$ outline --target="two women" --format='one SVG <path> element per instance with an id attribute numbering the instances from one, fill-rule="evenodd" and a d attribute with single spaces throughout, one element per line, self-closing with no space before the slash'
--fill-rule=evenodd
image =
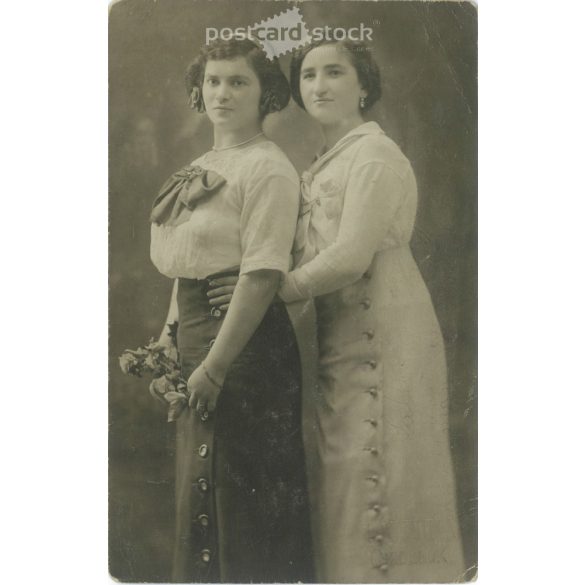
<path id="1" fill-rule="evenodd" d="M 234 435 L 262 372 L 254 370 L 253 359 L 237 371 L 238 357 L 251 334 L 268 341 L 254 354 L 267 382 L 280 396 L 288 386 L 277 375 L 292 364 L 281 351 L 297 356 L 284 315 L 277 335 L 264 334 L 263 324 L 282 305 L 268 305 L 280 282 L 279 298 L 287 302 L 314 298 L 317 318 L 319 379 L 317 391 L 308 398 L 313 412 L 306 429 L 316 579 L 321 582 L 441 582 L 458 580 L 463 571 L 448 434 L 447 387 L 443 341 L 430 298 L 408 246 L 416 214 L 416 184 L 410 163 L 375 122 L 364 123 L 363 115 L 381 95 L 379 71 L 368 49 L 361 43 L 312 43 L 295 55 L 291 67 L 292 94 L 296 102 L 321 125 L 325 141 L 324 150 L 302 177 L 300 214 L 295 238 L 295 269 L 288 273 L 285 264 L 286 248 L 292 243 L 290 215 L 295 205 L 283 203 L 290 181 L 264 178 L 292 172 L 279 156 L 265 159 L 260 177 L 249 172 L 261 163 L 251 154 L 275 149 L 254 133 L 260 127 L 251 123 L 245 133 L 217 131 L 230 115 L 228 103 L 219 101 L 219 112 L 211 114 L 217 147 L 232 145 L 237 156 L 222 165 L 215 159 L 222 151 L 207 155 L 197 164 L 208 173 L 202 187 L 211 190 L 227 176 L 225 190 L 238 183 L 240 192 L 252 191 L 247 200 L 278 201 L 269 214 L 247 214 L 246 198 L 227 197 L 222 212 L 230 210 L 244 219 L 224 227 L 219 216 L 204 216 L 204 205 L 222 200 L 215 195 L 194 196 L 195 206 L 185 240 L 174 241 L 180 226 L 153 227 L 153 258 L 164 273 L 179 280 L 179 351 L 189 377 L 192 404 L 203 414 L 217 405 L 214 469 L 221 469 L 221 462 L 247 434 Z M 209 353 L 198 343 L 209 324 L 202 299 L 205 286 L 184 282 L 240 265 L 239 275 L 223 325 Z M 246 506 L 228 505 L 218 478 L 215 487 L 221 562 L 242 557 L 240 547 L 254 547 L 240 538 L 221 548 L 222 533 L 234 523 L 250 521 Z M 191 410 L 179 427 L 178 495 L 197 479 L 179 467 L 192 468 L 193 448 L 205 427 Z M 226 306 L 232 280 L 221 274 L 211 279 L 212 312 Z M 275 548 L 298 538 L 297 524 L 282 524 Z M 229 60 L 217 62 L 228 69 L 205 69 L 205 78 L 217 84 L 229 72 Z M 302 476 L 302 469 L 288 459 L 287 490 Z M 224 253 L 225 240 L 240 238 L 242 258 Z M 280 422 L 274 429 L 274 445 L 295 429 Z M 272 507 L 271 487 L 260 496 L 256 510 Z M 255 249 L 262 262 L 247 257 L 248 238 L 255 238 Z M 203 99 L 209 113 L 215 102 L 204 87 Z M 179 527 L 190 510 L 186 503 L 179 511 Z M 267 449 L 256 442 L 257 453 L 247 452 L 249 461 Z M 222 416 L 235 427 L 220 432 Z M 264 367 L 267 354 L 274 356 L 273 369 Z M 282 465 L 283 452 L 278 452 L 271 464 Z M 235 581 L 247 580 L 243 574 L 229 573 Z M 184 557 L 190 554 L 184 529 Z M 246 301 L 253 317 L 243 317 Z M 243 165 L 241 178 L 230 173 Z M 247 469 L 250 486 L 256 470 Z M 298 382 L 298 361 L 293 376 Z M 254 335 L 255 321 L 262 324 Z M 252 580 L 263 580 L 248 572 Z"/>
<path id="2" fill-rule="evenodd" d="M 261 133 L 264 116 L 285 107 L 290 97 L 289 86 L 277 63 L 270 61 L 253 41 L 233 41 L 210 44 L 189 68 L 186 80 L 192 108 L 207 112 L 214 131 L 214 148 L 169 178 L 155 201 L 152 213 L 151 257 L 158 270 L 176 281 L 167 322 L 178 321 L 177 344 L 184 378 L 188 380 L 191 408 L 184 411 L 177 422 L 176 485 L 176 542 L 173 569 L 174 581 L 237 582 L 272 582 L 311 581 L 312 561 L 303 449 L 300 428 L 300 369 L 297 343 L 283 302 L 273 302 L 282 275 L 288 271 L 299 206 L 297 173 L 281 150 Z M 240 275 L 228 313 L 209 308 L 206 294 L 214 277 L 232 273 Z"/>

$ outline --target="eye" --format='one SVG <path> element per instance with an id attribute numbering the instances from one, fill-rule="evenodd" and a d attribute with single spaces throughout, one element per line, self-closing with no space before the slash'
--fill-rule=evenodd
<path id="1" fill-rule="evenodd" d="M 233 79 L 232 85 L 235 87 L 240 87 L 244 85 L 245 85 L 245 83 L 244 81 L 239 79 L 235 79 L 234 81 Z"/>
<path id="2" fill-rule="evenodd" d="M 332 77 L 339 77 L 343 73 L 341 70 L 337 69 L 332 69 L 331 71 L 330 69 L 329 75 Z"/>
<path id="3" fill-rule="evenodd" d="M 219 81 L 217 79 L 213 78 L 208 78 L 206 81 L 207 84 L 211 86 L 215 86 L 218 85 Z"/>
<path id="4" fill-rule="evenodd" d="M 305 80 L 314 78 L 314 73 L 310 72 L 306 72 L 302 74 L 302 79 Z"/>

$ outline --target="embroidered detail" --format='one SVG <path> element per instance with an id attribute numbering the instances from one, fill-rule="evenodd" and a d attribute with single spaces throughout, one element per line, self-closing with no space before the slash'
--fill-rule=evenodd
<path id="1" fill-rule="evenodd" d="M 340 191 L 340 187 L 334 179 L 330 178 L 320 183 L 320 188 L 324 196 L 325 195 L 331 195 L 336 194 Z"/>

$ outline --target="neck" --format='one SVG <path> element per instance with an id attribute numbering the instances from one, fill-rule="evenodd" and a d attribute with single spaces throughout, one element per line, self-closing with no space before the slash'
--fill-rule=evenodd
<path id="1" fill-rule="evenodd" d="M 262 132 L 261 125 L 259 121 L 257 124 L 241 128 L 233 129 L 224 129 L 219 126 L 214 126 L 214 148 L 224 148 L 235 145 L 250 139 Z"/>
<path id="2" fill-rule="evenodd" d="M 361 116 L 358 114 L 355 116 L 331 125 L 322 125 L 322 130 L 325 140 L 325 151 L 329 150 L 342 138 L 348 133 L 365 122 Z"/>

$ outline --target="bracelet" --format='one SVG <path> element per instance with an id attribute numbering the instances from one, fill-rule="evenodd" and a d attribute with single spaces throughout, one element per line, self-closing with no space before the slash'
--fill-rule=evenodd
<path id="1" fill-rule="evenodd" d="M 219 389 L 221 390 L 222 389 L 222 385 L 217 382 L 209 373 L 206 367 L 204 362 L 202 362 L 201 365 L 204 373 L 208 380 L 215 386 Z"/>

